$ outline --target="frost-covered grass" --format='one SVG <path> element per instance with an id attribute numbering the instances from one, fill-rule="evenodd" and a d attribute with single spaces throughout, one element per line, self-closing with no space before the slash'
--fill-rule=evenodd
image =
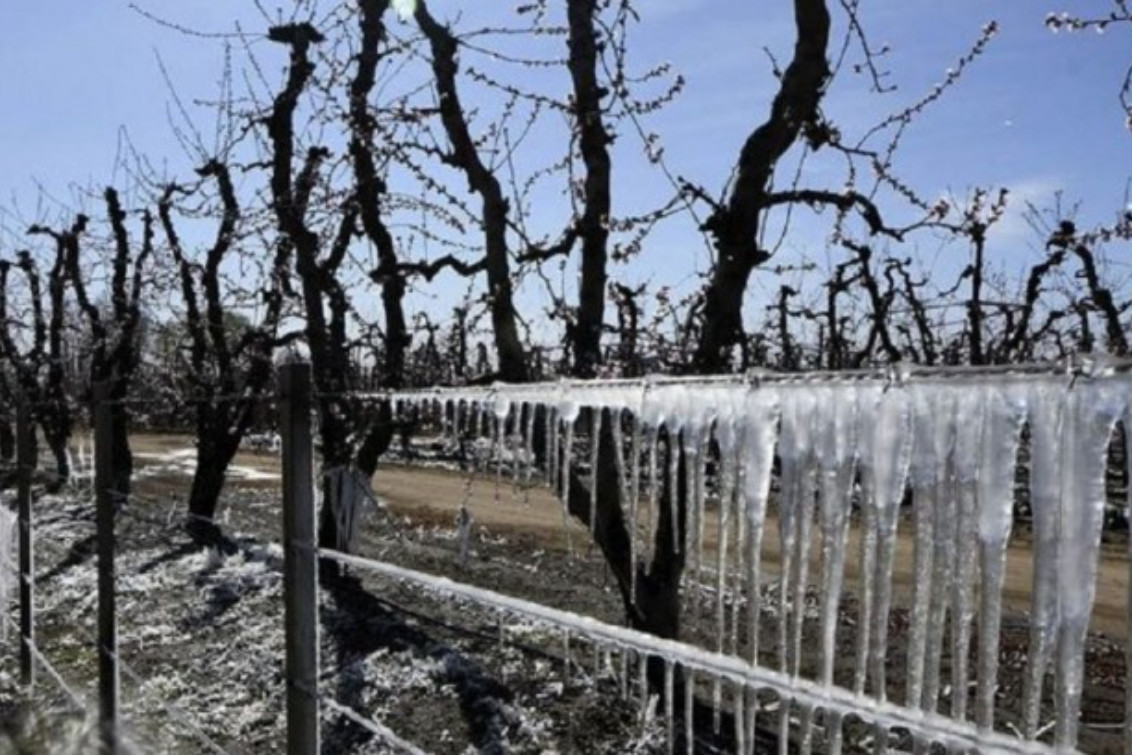
<path id="1" fill-rule="evenodd" d="M 653 752 L 660 746 L 662 726 L 631 700 L 620 700 L 615 672 L 564 662 L 554 633 L 518 623 L 488 637 L 480 630 L 495 618 L 466 605 L 453 609 L 392 588 L 346 579 L 339 588 L 321 591 L 321 692 L 431 752 Z M 271 532 L 279 510 L 270 491 L 243 491 L 232 497 L 233 517 L 249 530 L 233 535 L 238 547 L 233 553 L 194 549 L 178 528 L 164 526 L 167 501 L 134 501 L 120 518 L 117 598 L 124 730 L 140 752 L 183 753 L 208 752 L 208 741 L 232 753 L 283 753 L 285 741 L 281 548 L 254 532 L 258 520 Z M 92 718 L 97 692 L 96 625 L 97 598 L 91 503 L 62 496 L 41 496 L 36 502 L 37 584 L 37 640 L 44 654 L 88 706 L 79 711 L 42 670 L 30 695 L 18 690 L 15 636 L 0 645 L 0 752 L 95 752 Z M 324 706 L 323 736 L 325 752 L 386 752 L 389 748 Z M 378 596 L 383 591 L 396 596 L 396 604 Z"/>

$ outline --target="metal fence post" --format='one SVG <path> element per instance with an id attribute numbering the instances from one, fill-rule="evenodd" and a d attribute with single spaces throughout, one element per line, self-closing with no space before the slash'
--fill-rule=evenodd
<path id="1" fill-rule="evenodd" d="M 100 731 L 103 753 L 115 755 L 119 752 L 119 730 L 118 726 L 119 680 L 117 631 L 115 607 L 115 500 L 118 492 L 111 489 L 115 465 L 113 441 L 113 408 L 111 404 L 112 382 L 107 381 L 94 385 L 95 478 L 98 570 L 99 714 Z"/>
<path id="2" fill-rule="evenodd" d="M 34 644 L 34 591 L 32 520 L 31 506 L 32 500 L 31 490 L 35 455 L 34 442 L 34 424 L 26 400 L 21 396 L 16 410 L 18 545 L 19 596 L 20 616 L 20 649 L 19 658 L 21 683 L 26 686 L 34 685 L 34 669 L 32 651 Z"/>
<path id="3" fill-rule="evenodd" d="M 320 746 L 318 686 L 318 665 L 317 584 L 318 574 L 312 465 L 313 461 L 311 434 L 311 369 L 309 363 L 291 363 L 280 366 L 278 375 L 282 461 L 285 626 L 287 698 L 287 755 L 318 755 Z"/>

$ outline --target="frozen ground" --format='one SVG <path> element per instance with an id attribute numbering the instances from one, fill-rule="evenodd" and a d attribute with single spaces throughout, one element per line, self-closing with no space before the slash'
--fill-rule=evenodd
<path id="1" fill-rule="evenodd" d="M 501 624 L 492 612 L 423 595 L 399 583 L 370 579 L 341 582 L 322 594 L 323 692 L 389 727 L 395 734 L 429 752 L 662 752 L 662 722 L 636 699 L 621 699 L 619 670 L 586 647 L 563 648 L 560 635 L 529 624 Z M 261 477 L 238 485 L 227 495 L 225 517 L 241 548 L 231 556 L 195 551 L 166 517 L 186 493 L 187 477 L 165 447 L 141 451 L 164 454 L 138 482 L 139 494 L 121 520 L 122 553 L 119 560 L 122 655 L 137 678 L 123 673 L 123 695 L 130 735 L 143 752 L 206 752 L 195 728 L 229 752 L 282 752 L 283 737 L 281 664 L 282 648 L 277 496 L 268 479 L 278 471 L 271 456 L 240 458 Z M 497 495 L 492 475 L 480 476 L 469 498 L 475 518 L 471 559 L 460 563 L 452 515 L 465 493 L 464 477 L 440 470 L 386 469 L 377 484 L 389 508 L 366 526 L 359 549 L 365 554 L 613 622 L 621 620 L 620 606 L 600 562 L 577 531 L 573 558 L 567 557 L 559 510 L 551 498 L 536 490 L 528 504 L 505 483 Z M 75 689 L 94 701 L 94 579 L 92 506 L 78 499 L 41 498 L 36 502 L 39 642 Z M 1085 752 L 1115 752 L 1123 709 L 1124 660 L 1122 646 L 1098 636 L 1090 642 L 1082 748 Z M 32 742 L 52 734 L 82 743 L 89 728 L 42 672 L 34 699 L 38 717 L 27 717 L 16 688 L 11 635 L 0 658 L 0 713 L 6 729 L 29 728 Z M 1001 729 L 1009 730 L 1028 640 L 1023 617 L 1007 623 L 1002 635 Z M 390 752 L 358 726 L 327 710 L 323 728 L 328 752 Z M 711 644 L 711 594 L 705 590 L 703 602 L 689 604 L 686 638 Z M 892 678 L 899 678 L 907 616 L 897 609 L 892 618 Z M 844 658 L 851 658 L 856 609 L 850 598 L 841 615 Z M 871 732 L 849 728 L 850 739 L 866 745 Z M 768 620 L 763 648 L 773 648 L 773 622 Z M 30 752 L 67 752 L 57 744 Z"/>
<path id="2" fill-rule="evenodd" d="M 323 692 L 392 729 L 398 736 L 429 752 L 650 752 L 656 749 L 659 725 L 633 701 L 620 699 L 615 669 L 566 659 L 558 637 L 537 626 L 511 624 L 500 629 L 495 618 L 470 606 L 450 607 L 387 583 L 373 591 L 349 578 L 321 593 Z M 195 551 L 178 531 L 128 516 L 121 518 L 118 595 L 124 712 L 130 739 L 144 752 L 193 753 L 205 751 L 209 740 L 229 752 L 283 752 L 284 730 L 281 665 L 283 650 L 280 556 L 279 546 L 248 536 L 238 537 L 239 551 L 232 555 Z M 95 576 L 90 505 L 47 496 L 37 501 L 38 532 L 37 639 L 76 693 L 91 705 L 95 699 Z M 32 699 L 38 713 L 29 716 L 15 685 L 14 637 L 9 633 L 0 658 L 0 692 L 6 737 L 20 730 L 35 752 L 93 751 L 88 721 L 42 671 Z M 329 712 L 324 721 L 324 752 L 394 752 L 354 724 Z M 243 494 L 243 514 L 275 508 L 268 492 Z M 14 739 L 0 739 L 0 751 L 11 752 Z"/>

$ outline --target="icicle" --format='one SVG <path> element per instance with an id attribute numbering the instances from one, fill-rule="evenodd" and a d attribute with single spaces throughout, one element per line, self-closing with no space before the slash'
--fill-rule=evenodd
<path id="1" fill-rule="evenodd" d="M 1070 749 L 1076 746 L 1084 671 L 1085 642 L 1096 589 L 1096 573 L 1105 504 L 1105 482 L 1108 444 L 1117 419 L 1124 410 L 1123 400 L 1129 387 L 1099 384 L 1079 379 L 1068 391 L 1062 443 L 1063 457 L 1061 483 L 1061 557 L 1057 591 L 1060 623 L 1057 650 L 1057 722 L 1055 742 L 1059 748 Z"/>
<path id="2" fill-rule="evenodd" d="M 720 734 L 722 710 L 722 681 L 718 676 L 713 678 L 712 683 L 712 701 L 713 723 L 713 731 L 716 735 Z"/>
<path id="3" fill-rule="evenodd" d="M 666 426 L 666 418 L 670 408 L 662 390 L 657 390 L 651 381 L 646 381 L 641 398 L 639 422 L 649 427 L 650 449 L 650 517 L 652 521 L 649 542 L 655 544 L 655 531 L 660 525 L 660 509 L 664 487 L 660 482 L 659 439 L 662 426 Z M 669 421 L 666 428 L 666 445 L 668 452 L 667 472 L 669 477 L 669 490 L 675 492 L 678 488 L 677 448 L 679 428 Z M 677 516 L 677 495 L 669 495 L 669 509 L 673 552 L 679 552 L 679 520 Z"/>
<path id="4" fill-rule="evenodd" d="M 923 692 L 924 660 L 926 648 L 932 583 L 933 551 L 933 513 L 937 502 L 935 497 L 938 475 L 943 471 L 938 463 L 939 451 L 936 447 L 936 425 L 946 419 L 938 415 L 941 392 L 938 385 L 920 385 L 914 387 L 912 392 L 913 430 L 913 449 L 909 471 L 909 486 L 912 490 L 914 529 L 914 557 L 912 587 L 912 605 L 906 667 L 905 706 L 919 709 Z"/>
<path id="5" fill-rule="evenodd" d="M 791 577 L 793 584 L 791 640 L 791 673 L 796 675 L 800 674 L 802 637 L 804 622 L 811 542 L 812 523 L 815 501 L 814 437 L 813 433 L 816 416 L 816 404 L 806 408 L 808 416 L 804 418 L 804 424 L 810 434 L 808 441 L 809 451 L 806 455 L 801 477 L 800 497 L 797 503 L 794 522 L 796 529 L 796 553 L 794 559 L 794 568 Z"/>
<path id="6" fill-rule="evenodd" d="M 693 473 L 689 475 L 689 479 L 694 481 L 694 487 L 690 502 L 695 524 L 695 540 L 693 544 L 693 572 L 698 587 L 702 575 L 706 518 L 706 467 L 711 438 L 711 422 L 709 419 L 706 424 L 700 425 L 695 454 L 689 457 Z M 697 599 L 703 594 L 697 592 Z"/>
<path id="7" fill-rule="evenodd" d="M 694 670 L 685 667 L 684 680 L 684 727 L 685 747 L 687 755 L 692 755 L 694 751 L 695 738 L 694 721 Z"/>
<path id="8" fill-rule="evenodd" d="M 745 701 L 745 685 L 737 682 L 734 689 L 733 706 L 733 712 L 734 734 L 736 744 L 735 751 L 738 755 L 743 755 L 747 752 L 746 735 L 745 710 L 746 706 Z"/>
<path id="9" fill-rule="evenodd" d="M 595 536 L 597 516 L 599 451 L 601 443 L 602 425 L 604 411 L 603 407 L 594 407 L 591 412 L 590 457 L 591 478 L 590 505 L 589 517 L 591 537 Z"/>
<path id="10" fill-rule="evenodd" d="M 911 452 L 911 416 L 907 389 L 898 385 L 889 387 L 882 395 L 878 411 L 872 457 L 877 533 L 877 554 L 874 581 L 876 588 L 876 604 L 873 611 L 870 648 L 873 694 L 880 700 L 886 700 L 886 673 L 888 626 L 892 595 L 892 573 L 895 556 L 897 527 Z"/>
<path id="11" fill-rule="evenodd" d="M 867 677 L 874 588 L 872 576 L 875 570 L 876 556 L 876 532 L 877 510 L 875 498 L 875 478 L 873 465 L 866 461 L 872 459 L 875 443 L 875 427 L 877 420 L 877 407 L 880 397 L 880 389 L 874 386 L 860 390 L 859 456 L 861 461 L 860 470 L 860 548 L 858 573 L 859 587 L 858 597 L 853 691 L 858 694 L 864 694 Z"/>
<path id="12" fill-rule="evenodd" d="M 510 411 L 510 405 L 507 400 L 496 398 L 493 403 L 494 417 L 494 450 L 493 454 L 496 466 L 495 475 L 494 500 L 498 504 L 501 499 L 501 487 L 504 451 L 504 426 Z"/>
<path id="13" fill-rule="evenodd" d="M 738 470 L 737 455 L 738 446 L 733 412 L 730 416 L 722 417 L 717 428 L 717 440 L 720 450 L 720 455 L 716 473 L 718 490 L 718 536 L 716 574 L 716 652 L 724 652 L 727 633 L 726 610 L 728 579 L 728 546 Z"/>
<path id="14" fill-rule="evenodd" d="M 659 510 L 661 493 L 658 470 L 659 462 L 659 426 L 650 426 L 648 430 L 649 477 L 648 535 L 647 544 L 655 547 L 656 532 L 659 527 Z M 654 557 L 654 553 L 650 551 L 650 557 Z"/>
<path id="15" fill-rule="evenodd" d="M 20 524 L 16 513 L 6 507 L 0 507 L 0 640 L 7 642 L 7 628 L 13 593 L 18 590 L 23 577 L 19 572 L 16 563 L 19 556 L 18 540 L 20 529 Z M 34 574 L 28 577 L 34 580 Z"/>
<path id="16" fill-rule="evenodd" d="M 547 407 L 546 446 L 548 451 L 547 474 L 547 484 L 553 492 L 559 487 L 557 478 L 558 468 L 559 440 L 559 419 L 557 407 Z"/>
<path id="17" fill-rule="evenodd" d="M 523 434 L 524 421 L 525 417 L 524 412 L 528 410 L 529 405 L 522 403 L 516 403 L 511 415 L 510 431 L 511 443 L 512 502 L 516 502 L 521 484 L 521 471 L 527 460 L 525 456 L 525 442 Z"/>
<path id="18" fill-rule="evenodd" d="M 624 457 L 625 447 L 625 442 L 622 424 L 623 420 L 623 412 L 620 408 L 611 413 L 610 422 L 610 428 L 613 442 L 614 458 L 619 489 L 619 499 L 626 518 L 626 533 L 629 539 L 630 583 L 630 600 L 635 602 L 636 594 L 636 532 L 634 516 L 635 508 L 630 500 L 631 493 L 628 480 L 629 472 L 626 468 L 626 462 Z"/>
<path id="19" fill-rule="evenodd" d="M 826 739 L 828 743 L 828 751 L 829 755 L 841 755 L 843 744 L 842 715 L 836 711 L 826 710 L 824 716 L 824 723 Z"/>
<path id="20" fill-rule="evenodd" d="M 675 742 L 675 722 L 674 669 L 672 660 L 665 658 L 665 676 L 664 680 L 665 688 L 664 698 L 665 704 L 667 743 L 667 753 L 673 753 Z"/>
<path id="21" fill-rule="evenodd" d="M 568 516 L 569 514 L 570 489 L 572 476 L 573 456 L 574 430 L 578 414 L 578 408 L 576 404 L 569 404 L 560 410 L 561 420 L 563 424 L 562 457 L 560 469 L 561 483 L 561 498 Z"/>
<path id="22" fill-rule="evenodd" d="M 737 656 L 739 652 L 739 618 L 742 610 L 746 570 L 747 544 L 748 537 L 747 524 L 741 492 L 741 481 L 742 469 L 740 453 L 743 446 L 741 435 L 735 450 L 732 478 L 734 487 L 731 498 L 734 509 L 733 515 L 736 523 L 735 554 L 735 562 L 731 577 L 731 619 L 728 652 Z"/>
<path id="23" fill-rule="evenodd" d="M 620 665 L 619 682 L 620 696 L 623 700 L 628 699 L 628 689 L 629 659 L 630 651 L 626 650 L 622 650 L 620 657 Z"/>
<path id="24" fill-rule="evenodd" d="M 754 753 L 756 749 L 758 726 L 758 714 L 760 710 L 760 704 L 757 691 L 752 688 L 747 690 L 746 695 L 747 699 L 746 722 L 746 740 L 748 743 L 748 753 Z"/>
<path id="25" fill-rule="evenodd" d="M 798 556 L 800 522 L 810 512 L 805 499 L 812 498 L 810 467 L 812 451 L 814 397 L 812 393 L 798 391 L 789 394 L 789 400 L 784 402 L 780 437 L 779 456 L 781 460 L 781 491 L 778 507 L 780 550 L 778 646 L 779 668 L 785 673 L 797 674 L 792 630 L 791 609 L 792 597 L 795 602 L 793 609 L 797 613 L 804 610 L 804 605 L 797 605 L 797 594 L 792 588 L 796 575 L 795 561 Z"/>
<path id="26" fill-rule="evenodd" d="M 687 597 L 698 602 L 701 561 L 699 556 L 703 553 L 698 546 L 700 535 L 700 521 L 702 510 L 703 472 L 703 461 L 702 452 L 706 430 L 701 424 L 698 417 L 693 417 L 684 427 L 681 437 L 685 471 L 685 498 L 686 502 L 683 552 L 690 565 L 690 575 L 685 576 L 688 584 Z"/>
<path id="27" fill-rule="evenodd" d="M 929 599 L 926 646 L 921 707 L 928 712 L 937 711 L 941 660 L 951 577 L 954 565 L 955 543 L 954 539 L 956 502 L 954 492 L 954 449 L 956 430 L 956 405 L 953 391 L 941 391 L 935 414 L 933 445 L 936 450 L 935 490 L 933 496 L 935 509 L 932 515 L 933 530 L 931 588 Z"/>
<path id="28" fill-rule="evenodd" d="M 802 755 L 811 755 L 813 747 L 813 734 L 815 714 L 815 710 L 813 705 L 808 703 L 800 703 L 801 712 L 799 725 L 800 737 L 798 752 Z"/>
<path id="29" fill-rule="evenodd" d="M 460 448 L 462 442 L 461 425 L 464 401 L 459 399 L 454 399 L 449 402 L 452 414 L 451 424 L 449 429 L 452 433 L 452 438 L 457 448 Z"/>
<path id="30" fill-rule="evenodd" d="M 790 715 L 792 708 L 793 700 L 779 693 L 778 698 L 778 751 L 780 755 L 789 755 L 791 739 L 790 734 Z"/>
<path id="31" fill-rule="evenodd" d="M 1018 445 L 1026 408 L 1024 397 L 1014 390 L 1009 394 L 1003 389 L 988 385 L 980 458 L 984 468 L 980 470 L 977 493 L 979 505 L 978 528 L 981 567 L 980 600 L 979 666 L 976 699 L 976 721 L 980 729 L 990 731 L 993 726 L 998 663 L 1002 592 L 1005 578 L 1006 552 L 1013 519 L 1013 484 Z"/>
<path id="32" fill-rule="evenodd" d="M 820 513 L 823 569 L 820 628 L 821 638 L 821 661 L 820 682 L 825 686 L 832 685 L 836 650 L 835 640 L 844 574 L 845 551 L 849 520 L 849 505 L 857 464 L 858 420 L 857 389 L 851 384 L 840 390 L 826 389 L 819 395 L 818 455 L 821 469 L 820 488 L 821 504 Z"/>
<path id="33" fill-rule="evenodd" d="M 743 504 L 748 524 L 747 560 L 748 620 L 748 660 L 754 665 L 758 665 L 759 635 L 761 612 L 760 556 L 767 500 L 769 493 L 771 473 L 774 461 L 778 414 L 777 395 L 769 391 L 755 390 L 748 399 L 744 420 L 746 424 L 742 437 L 742 490 Z M 748 717 L 753 726 L 754 715 Z"/>
<path id="34" fill-rule="evenodd" d="M 650 697 L 647 672 L 649 657 L 643 652 L 638 655 L 638 686 L 642 716 L 642 720 L 645 719 Z"/>
<path id="35" fill-rule="evenodd" d="M 682 528 L 679 510 L 680 471 L 681 455 L 679 451 L 684 430 L 677 424 L 670 423 L 667 427 L 667 442 L 669 489 L 669 512 L 674 552 L 686 555 L 680 535 Z"/>
<path id="36" fill-rule="evenodd" d="M 638 506 L 640 491 L 640 456 L 642 441 L 642 428 L 640 422 L 635 414 L 631 414 L 629 419 L 632 429 L 630 441 L 629 457 L 631 461 L 630 476 L 628 483 L 628 521 L 630 572 L 630 600 L 635 603 L 637 588 L 638 534 Z"/>
<path id="37" fill-rule="evenodd" d="M 524 454 L 525 458 L 524 471 L 524 505 L 530 506 L 530 492 L 533 482 L 533 473 L 535 466 L 534 437 L 538 405 L 534 403 L 527 403 L 526 429 L 524 435 Z"/>
<path id="38" fill-rule="evenodd" d="M 569 472 L 568 461 L 559 459 L 565 445 L 565 452 L 569 453 L 573 438 L 573 417 L 568 421 L 562 418 L 558 407 L 552 407 L 548 409 L 548 429 L 550 454 L 548 467 L 549 471 L 548 483 L 553 492 L 560 492 L 563 526 L 570 558 L 574 558 L 574 547 L 570 522 L 569 505 L 567 497 Z M 564 439 L 559 429 L 560 418 L 565 425 Z M 561 473 L 563 480 L 558 480 Z M 561 481 L 562 488 L 558 488 Z"/>
<path id="39" fill-rule="evenodd" d="M 473 428 L 473 457 L 478 468 L 484 464 L 479 452 L 480 441 L 483 436 L 483 427 L 486 416 L 486 409 L 483 402 L 476 402 L 473 417 L 474 421 Z"/>
<path id="40" fill-rule="evenodd" d="M 981 393 L 973 391 L 960 392 L 957 399 L 956 430 L 956 468 L 957 510 L 955 520 L 956 561 L 952 579 L 952 686 L 951 716 L 958 720 L 966 719 L 969 674 L 968 659 L 973 611 L 973 586 L 972 581 L 977 555 L 977 491 L 978 459 L 984 408 Z"/>
<path id="41" fill-rule="evenodd" d="M 1059 556 L 1061 449 L 1060 441 L 1064 424 L 1064 386 L 1056 386 L 1052 390 L 1042 385 L 1033 399 L 1030 427 L 1030 500 L 1033 534 L 1033 576 L 1030 611 L 1028 661 L 1023 688 L 1023 735 L 1027 740 L 1036 738 L 1038 730 L 1044 677 L 1052 655 L 1056 630 L 1057 595 L 1056 591 Z"/>
<path id="42" fill-rule="evenodd" d="M 564 677 L 568 682 L 573 674 L 573 665 L 571 646 L 571 635 L 569 630 L 563 630 L 562 637 L 562 644 L 564 664 Z"/>

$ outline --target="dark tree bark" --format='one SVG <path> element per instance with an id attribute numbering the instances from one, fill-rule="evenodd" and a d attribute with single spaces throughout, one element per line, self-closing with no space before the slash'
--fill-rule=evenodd
<path id="1" fill-rule="evenodd" d="M 139 329 L 142 317 L 141 294 L 146 285 L 146 265 L 153 253 L 153 216 L 147 209 L 142 214 L 142 237 L 136 253 L 131 248 L 131 239 L 118 192 L 109 186 L 104 196 L 114 247 L 110 258 L 111 270 L 109 323 L 87 291 L 78 235 L 69 235 L 65 240 L 67 274 L 91 338 L 89 377 L 91 384 L 110 381 L 111 387 L 112 440 L 115 462 L 111 485 L 116 495 L 126 496 L 130 490 L 133 462 L 129 441 L 129 412 L 125 403 L 139 363 Z"/>
<path id="2" fill-rule="evenodd" d="M 1100 279 L 1092 249 L 1085 243 L 1074 244 L 1073 251 L 1082 264 L 1082 272 L 1087 284 L 1091 302 L 1100 313 L 1105 327 L 1106 348 L 1110 354 L 1119 357 L 1127 356 L 1129 352 L 1128 340 L 1121 319 L 1121 310 L 1117 307 L 1112 292 Z"/>
<path id="3" fill-rule="evenodd" d="M 984 280 L 985 266 L 986 225 L 976 220 L 968 231 L 973 249 L 973 258 L 971 270 L 971 295 L 967 303 L 968 323 L 968 331 L 970 347 L 969 359 L 971 365 L 986 365 L 986 356 L 983 345 L 984 325 L 982 289 Z"/>
<path id="4" fill-rule="evenodd" d="M 644 368 L 639 351 L 640 321 L 642 313 L 638 300 L 645 291 L 644 284 L 634 289 L 615 282 L 613 289 L 617 306 L 619 343 L 618 356 L 623 377 L 638 377 L 644 375 Z"/>
<path id="5" fill-rule="evenodd" d="M 733 188 L 726 204 L 719 206 L 705 224 L 714 239 L 717 259 L 706 290 L 703 323 L 692 366 L 699 373 L 726 372 L 730 367 L 732 347 L 742 342 L 744 335 L 742 312 L 743 299 L 751 272 L 769 258 L 768 253 L 757 246 L 761 215 L 767 205 L 771 179 L 778 162 L 796 141 L 804 128 L 819 122 L 818 108 L 830 76 L 827 55 L 830 27 L 830 16 L 825 0 L 794 0 L 794 13 L 797 32 L 792 60 L 785 70 L 768 119 L 750 134 L 739 155 Z"/>
<path id="6" fill-rule="evenodd" d="M 893 297 L 891 286 L 888 292 L 882 291 L 876 272 L 871 264 L 873 253 L 871 247 L 844 239 L 843 244 L 855 254 L 860 272 L 860 281 L 868 298 L 871 309 L 870 319 L 870 334 L 867 344 L 856 356 L 855 365 L 859 366 L 869 361 L 878 340 L 888 362 L 897 362 L 903 357 L 892 336 L 889 313 Z"/>
<path id="7" fill-rule="evenodd" d="M 27 280 L 30 298 L 33 335 L 31 347 L 22 354 L 12 337 L 7 310 L 7 277 L 4 273 L 0 294 L 3 298 L 3 332 L 0 338 L 4 356 L 13 367 L 24 400 L 32 404 L 32 416 L 41 429 L 55 463 L 56 473 L 54 485 L 62 486 L 70 480 L 72 471 L 68 446 L 74 423 L 64 365 L 64 338 L 67 282 L 66 255 L 69 241 L 78 239 L 85 231 L 87 219 L 81 214 L 69 229 L 58 231 L 35 225 L 29 229 L 29 234 L 50 236 L 54 243 L 54 255 L 48 276 L 46 303 L 39 268 L 28 252 L 20 252 L 16 264 Z"/>
<path id="8" fill-rule="evenodd" d="M 445 161 L 463 172 L 469 183 L 469 188 L 480 197 L 482 204 L 480 220 L 484 236 L 484 267 L 487 276 L 488 290 L 487 296 L 499 365 L 498 376 L 507 382 L 526 382 L 529 374 L 514 308 L 509 249 L 507 239 L 509 205 L 498 179 L 482 160 L 470 131 L 457 84 L 459 43 L 450 31 L 433 18 L 425 0 L 418 0 L 415 13 L 417 24 L 428 40 L 441 120 L 452 149 L 444 156 Z"/>
<path id="9" fill-rule="evenodd" d="M 167 186 L 158 205 L 159 217 L 178 272 L 189 344 L 189 361 L 182 380 L 193 401 L 197 441 L 196 462 L 188 503 L 188 532 L 203 546 L 223 543 L 215 517 L 228 468 L 256 417 L 257 402 L 264 397 L 272 377 L 272 356 L 283 305 L 283 281 L 289 267 L 289 244 L 277 244 L 267 280 L 263 281 L 257 297 L 266 304 L 261 321 L 235 331 L 231 324 L 231 301 L 222 282 L 221 267 L 238 242 L 238 229 L 241 213 L 228 165 L 213 159 L 197 171 L 202 179 L 215 182 L 220 202 L 220 218 L 214 239 L 200 264 L 185 252 L 174 219 L 174 197 L 184 191 L 175 185 Z"/>
<path id="10" fill-rule="evenodd" d="M 377 67 L 381 59 L 381 46 L 385 41 L 386 31 L 382 19 L 388 7 L 388 0 L 358 0 L 361 42 L 354 79 L 351 83 L 349 106 L 351 135 L 349 149 L 354 171 L 362 230 L 378 252 L 379 270 L 386 271 L 376 280 L 382 285 L 382 299 L 385 322 L 384 355 L 384 381 L 387 388 L 402 387 L 406 351 L 411 341 L 403 309 L 406 284 L 404 273 L 398 271 L 398 258 L 392 237 L 381 216 L 380 208 L 385 190 L 384 183 L 378 175 L 373 154 L 375 123 L 369 104 L 369 96 L 375 84 Z"/>
<path id="11" fill-rule="evenodd" d="M 405 352 L 409 339 L 402 308 L 405 269 L 397 264 L 392 239 L 379 212 L 386 189 L 376 170 L 373 149 L 374 126 L 368 102 L 386 36 L 382 18 L 389 4 L 384 0 L 358 0 L 361 47 L 350 86 L 349 149 L 355 184 L 337 209 L 337 228 L 324 256 L 318 234 L 309 227 L 307 218 L 310 196 L 329 151 L 322 147 L 309 147 L 297 177 L 291 171 L 295 148 L 294 118 L 298 102 L 310 82 L 314 67 L 310 54 L 312 46 L 323 41 L 322 35 L 308 23 L 272 27 L 268 38 L 288 46 L 290 54 L 286 83 L 275 99 L 268 122 L 272 169 L 271 190 L 276 223 L 294 250 L 306 320 L 304 330 L 310 353 L 318 409 L 323 470 L 352 466 L 368 477 L 374 473 L 380 456 L 393 440 L 393 427 L 387 403 L 371 411 L 348 396 L 353 386 L 350 339 L 348 334 L 349 298 L 338 273 L 359 227 L 379 252 L 380 266 L 373 276 L 381 284 L 386 323 L 383 379 L 387 385 L 400 386 L 403 380 Z M 339 537 L 331 506 L 325 505 L 320 515 L 319 540 L 323 546 L 335 547 Z M 330 501 L 329 480 L 324 482 L 324 501 Z"/>
<path id="12" fill-rule="evenodd" d="M 594 377 L 602 360 L 601 348 L 607 276 L 606 268 L 609 219 L 611 215 L 611 162 L 608 149 L 611 139 L 603 119 L 602 98 L 606 93 L 598 82 L 598 34 L 594 24 L 598 10 L 597 0 L 574 0 L 568 3 L 569 59 L 568 65 L 573 85 L 573 116 L 585 170 L 584 191 L 584 209 L 579 225 L 582 251 L 577 318 L 573 333 L 574 376 L 582 378 Z"/>
<path id="13" fill-rule="evenodd" d="M 1042 282 L 1047 274 L 1064 262 L 1067 252 L 1063 249 L 1051 249 L 1046 259 L 1032 267 L 1029 272 L 1024 292 L 1021 311 L 1005 337 L 1003 351 L 1006 359 L 1024 362 L 1033 358 L 1035 343 L 1037 334 L 1030 330 L 1034 312 L 1042 293 Z"/>

